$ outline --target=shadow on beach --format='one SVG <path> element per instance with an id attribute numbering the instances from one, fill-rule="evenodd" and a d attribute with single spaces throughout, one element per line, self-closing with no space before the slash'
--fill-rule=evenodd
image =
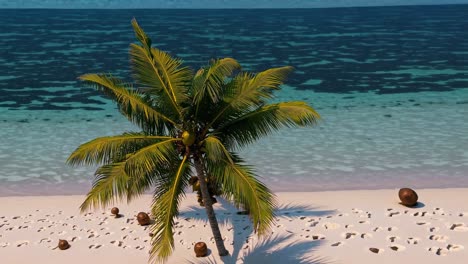
<path id="1" fill-rule="evenodd" d="M 247 249 L 243 256 L 236 257 L 232 255 L 222 258 L 222 263 L 233 264 L 241 262 L 246 264 L 251 263 L 261 263 L 282 264 L 286 263 L 309 264 L 329 264 L 333 263 L 325 258 L 307 256 L 316 251 L 314 250 L 323 242 L 319 241 L 295 241 L 287 243 L 292 237 L 292 235 L 273 235 L 265 239 L 260 240 L 251 248 Z M 218 263 L 213 256 L 201 259 L 192 258 L 194 259 L 188 261 L 189 263 L 198 264 L 211 264 Z M 283 245 L 279 247 L 278 245 Z"/>
<path id="2" fill-rule="evenodd" d="M 419 202 L 415 203 L 417 204 L 413 206 L 408 206 L 401 204 L 403 203 L 398 203 L 401 205 L 408 208 L 413 208 L 415 209 L 420 208 L 424 208 L 426 206 L 425 203 L 417 201 Z"/>
<path id="3" fill-rule="evenodd" d="M 252 225 L 248 216 L 237 214 L 238 209 L 228 202 L 222 199 L 217 198 L 221 206 L 217 207 L 215 210 L 220 227 L 233 225 L 233 249 L 229 256 L 222 257 L 222 263 L 232 264 L 241 262 L 244 263 L 298 263 L 323 264 L 332 263 L 328 260 L 323 258 L 310 256 L 323 242 L 319 240 L 301 241 L 294 238 L 294 234 L 283 234 L 275 233 L 275 225 L 273 225 L 271 235 L 258 239 L 255 243 L 249 238 L 256 237 L 252 229 Z M 278 206 L 275 211 L 275 218 L 306 217 L 320 217 L 333 214 L 335 210 L 320 210 L 311 206 L 296 204 L 284 204 Z M 180 215 L 203 221 L 207 221 L 204 207 L 192 206 L 186 210 L 182 211 Z M 218 263 L 212 254 L 217 254 L 216 249 L 211 254 L 204 258 L 194 258 L 187 262 L 197 264 L 205 264 Z"/>

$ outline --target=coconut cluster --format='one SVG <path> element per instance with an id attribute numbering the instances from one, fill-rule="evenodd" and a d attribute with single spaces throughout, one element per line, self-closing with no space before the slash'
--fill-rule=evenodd
<path id="1" fill-rule="evenodd" d="M 181 156 L 185 155 L 186 152 L 189 151 L 193 154 L 196 150 L 196 144 L 194 144 L 196 141 L 197 137 L 199 137 L 199 133 L 198 131 L 194 132 L 187 130 L 183 131 L 179 131 L 177 135 L 177 138 L 183 139 L 180 141 L 176 141 L 175 143 L 177 150 Z"/>
<path id="2" fill-rule="evenodd" d="M 199 151 L 203 151 L 203 148 L 197 144 L 197 138 L 200 142 L 200 131 L 194 128 L 195 132 L 191 132 L 191 130 L 181 131 L 178 132 L 177 137 L 183 139 L 175 142 L 177 150 L 181 156 L 185 155 L 189 151 L 193 154 L 203 154 Z M 208 176 L 207 175 L 206 180 L 208 190 L 212 203 L 217 203 L 217 199 L 214 197 L 221 194 L 221 186 L 215 182 L 214 177 Z M 202 195 L 200 188 L 200 183 L 198 177 L 194 176 L 189 180 L 189 184 L 192 186 L 192 190 L 197 192 L 197 199 L 200 206 L 204 206 Z"/>
<path id="3" fill-rule="evenodd" d="M 207 177 L 206 182 L 207 182 L 208 190 L 212 203 L 213 204 L 217 203 L 217 199 L 214 197 L 221 195 L 221 186 L 218 185 L 220 184 L 216 184 L 213 177 Z M 200 187 L 200 183 L 198 177 L 194 176 L 190 178 L 189 183 L 192 186 L 192 190 L 197 192 L 197 200 L 200 205 L 200 206 L 204 206 L 202 195 Z"/>

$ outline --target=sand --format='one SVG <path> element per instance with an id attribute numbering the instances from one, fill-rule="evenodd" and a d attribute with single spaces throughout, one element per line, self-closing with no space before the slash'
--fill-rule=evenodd
<path id="1" fill-rule="evenodd" d="M 272 234 L 266 239 L 260 240 L 254 235 L 248 217 L 236 214 L 237 210 L 222 200 L 215 207 L 227 248 L 231 255 L 222 259 L 218 256 L 205 215 L 204 209 L 197 205 L 195 194 L 188 194 L 182 205 L 175 231 L 175 251 L 168 263 L 370 263 L 397 263 L 403 261 L 414 263 L 468 263 L 468 189 L 426 189 L 417 191 L 421 200 L 417 208 L 408 208 L 399 204 L 397 190 L 378 190 L 284 193 L 277 193 L 280 204 Z M 149 211 L 151 196 L 144 196 L 129 204 L 117 204 L 123 217 L 115 218 L 110 214 L 110 208 L 80 214 L 78 208 L 85 196 L 0 197 L 0 264 L 52 263 L 147 263 L 150 237 L 149 228 L 138 225 L 135 216 L 139 211 Z M 195 258 L 192 245 L 199 241 L 207 242 L 210 252 L 209 257 Z M 59 239 L 67 239 L 72 246 L 66 250 L 56 248 Z"/>

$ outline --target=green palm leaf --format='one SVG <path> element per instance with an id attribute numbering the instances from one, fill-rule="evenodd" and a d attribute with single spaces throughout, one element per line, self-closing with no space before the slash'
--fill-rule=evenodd
<path id="1" fill-rule="evenodd" d="M 93 85 L 98 90 L 103 92 L 110 97 L 110 98 L 118 103 L 119 109 L 130 121 L 136 124 L 146 131 L 151 131 L 158 127 L 162 127 L 169 130 L 177 126 L 176 122 L 157 110 L 148 105 L 148 103 L 142 99 L 142 95 L 131 87 L 120 80 L 103 74 L 86 74 L 79 77 L 82 80 Z M 159 130 L 157 131 L 152 131 L 158 133 L 164 133 L 164 130 Z"/>
<path id="2" fill-rule="evenodd" d="M 273 221 L 275 201 L 274 196 L 266 186 L 258 180 L 250 167 L 239 164 L 243 161 L 239 157 L 229 152 L 219 139 L 213 136 L 208 136 L 203 142 L 207 159 L 208 171 L 209 174 L 215 176 L 216 181 L 222 184 L 223 188 L 223 196 L 237 204 L 237 206 L 242 205 L 244 208 L 248 208 L 254 226 L 254 230 L 257 230 L 260 236 L 266 233 Z"/>
<path id="3" fill-rule="evenodd" d="M 261 72 L 255 75 L 250 73 L 242 73 L 233 78 L 230 83 L 226 85 L 227 89 L 224 101 L 227 103 L 222 107 L 211 121 L 208 126 L 209 127 L 213 125 L 224 116 L 230 116 L 234 112 L 241 110 L 247 110 L 260 105 L 264 104 L 266 100 L 271 99 L 273 90 L 277 90 L 284 81 L 293 68 L 288 66 L 284 67 L 274 68 Z"/>
<path id="4" fill-rule="evenodd" d="M 252 221 L 254 230 L 261 236 L 267 234 L 274 220 L 274 210 L 276 203 L 273 193 L 262 183 L 258 180 L 256 175 L 250 167 L 233 161 L 242 161 L 237 157 L 234 159 L 230 156 L 222 156 L 215 162 L 207 160 L 208 175 L 213 175 L 217 182 L 222 184 L 223 196 L 227 199 L 235 203 L 237 207 L 241 206 L 249 210 L 249 214 Z M 213 154 L 206 154 L 209 156 Z M 219 148 L 225 148 L 220 146 Z"/>
<path id="5" fill-rule="evenodd" d="M 168 180 L 168 176 L 172 175 L 173 168 L 172 164 L 176 164 L 180 159 L 178 155 L 173 155 L 175 156 L 169 157 L 169 162 L 161 163 L 157 164 L 153 169 L 154 170 L 144 171 L 145 174 L 134 175 L 130 177 L 128 182 L 127 189 L 127 203 L 131 202 L 132 199 L 139 196 L 152 187 L 160 188 L 160 186 L 164 186 Z"/>
<path id="6" fill-rule="evenodd" d="M 161 184 L 160 188 L 156 192 L 152 206 L 152 214 L 155 218 L 155 223 L 151 229 L 154 235 L 151 241 L 150 259 L 164 262 L 171 255 L 174 248 L 174 241 L 173 234 L 174 220 L 178 213 L 178 209 L 180 201 L 185 194 L 184 190 L 188 185 L 188 180 L 190 177 L 190 172 L 188 159 L 188 155 L 185 155 L 178 165 L 167 179 L 165 184 Z"/>
<path id="7" fill-rule="evenodd" d="M 288 75 L 293 71 L 293 67 L 289 66 L 284 67 L 272 68 L 256 74 L 254 78 L 249 81 L 246 89 L 247 91 L 252 90 L 253 93 L 257 92 L 260 101 L 262 102 L 266 99 L 270 99 L 273 91 L 279 89 L 280 85 L 284 83 Z M 250 96 L 248 93 L 245 97 L 245 94 L 244 97 L 249 98 Z M 257 102 L 254 99 L 253 102 Z M 242 103 L 239 104 L 242 105 Z"/>
<path id="8" fill-rule="evenodd" d="M 187 101 L 188 98 L 186 93 L 187 89 L 191 82 L 192 77 L 192 73 L 188 67 L 181 67 L 182 61 L 172 58 L 169 54 L 158 49 L 151 47 L 151 40 L 140 27 L 134 18 L 132 23 L 137 39 L 141 42 L 142 46 L 131 44 L 130 50 L 131 60 L 133 64 L 133 69 L 135 80 L 140 84 L 149 88 L 145 91 L 154 96 L 154 100 L 159 104 L 163 105 L 167 108 L 171 107 L 172 111 L 180 117 L 182 116 L 181 104 Z"/>
<path id="9" fill-rule="evenodd" d="M 220 140 L 216 137 L 212 135 L 209 136 L 204 139 L 201 143 L 205 149 L 206 157 L 213 162 L 218 162 L 221 160 L 226 160 L 232 163 L 233 163 L 233 161 L 229 152 Z"/>
<path id="10" fill-rule="evenodd" d="M 213 61 L 209 67 L 200 70 L 194 78 L 193 83 L 193 101 L 198 107 L 207 94 L 210 99 L 211 99 L 211 103 L 217 103 L 221 98 L 221 93 L 225 79 L 231 75 L 235 70 L 239 70 L 241 67 L 239 63 L 235 60 L 231 58 L 224 58 Z"/>
<path id="11" fill-rule="evenodd" d="M 217 135 L 221 141 L 231 147 L 242 147 L 255 141 L 261 137 L 269 134 L 284 127 L 296 127 L 316 124 L 321 116 L 311 107 L 304 102 L 295 101 L 293 102 L 285 102 L 267 105 L 257 108 L 257 110 L 249 112 L 239 117 L 227 122 L 214 130 L 213 134 Z"/>
<path id="12" fill-rule="evenodd" d="M 83 160 L 78 155 L 70 158 L 71 162 L 89 161 L 97 158 L 106 156 L 102 150 L 107 150 L 107 155 L 112 157 L 111 162 L 114 163 L 101 166 L 96 172 L 96 178 L 93 187 L 82 206 L 82 210 L 87 210 L 92 204 L 95 208 L 99 205 L 105 206 L 112 201 L 112 196 L 117 197 L 121 200 L 126 197 L 128 203 L 136 196 L 140 195 L 155 183 L 161 182 L 163 177 L 167 173 L 169 165 L 174 161 L 177 155 L 174 149 L 173 141 L 179 140 L 171 138 L 163 141 L 160 139 L 168 137 L 149 137 L 160 141 L 137 150 L 130 154 L 123 154 L 118 151 L 119 142 L 121 146 L 125 144 L 129 145 L 133 141 L 143 139 L 134 135 L 130 140 L 124 136 L 124 140 L 120 137 L 109 137 L 108 141 L 100 139 L 92 140 L 90 145 L 94 145 L 94 150 L 99 149 L 93 153 L 91 146 L 86 150 L 82 148 L 81 153 L 86 154 Z M 131 147 L 135 147 L 142 143 L 138 142 Z M 117 149 L 117 154 L 114 150 Z"/>
<path id="13" fill-rule="evenodd" d="M 71 154 L 67 160 L 67 163 L 71 165 L 83 165 L 106 164 L 125 158 L 125 155 L 132 153 L 146 146 L 165 140 L 172 139 L 171 137 L 159 136 L 149 136 L 142 133 L 125 133 L 121 135 L 97 138 L 81 145 Z"/>
<path id="14" fill-rule="evenodd" d="M 127 174 L 134 178 L 144 177 L 148 174 L 170 162 L 174 156 L 178 156 L 175 150 L 174 142 L 181 139 L 177 139 L 171 138 L 145 147 L 129 155 L 126 160 L 125 167 Z"/>
<path id="15" fill-rule="evenodd" d="M 104 208 L 112 202 L 117 202 L 124 199 L 127 192 L 127 185 L 129 178 L 125 171 L 125 166 L 124 162 L 115 163 L 101 166 L 95 173 L 96 177 L 91 190 L 87 195 L 85 200 L 80 207 L 81 212 L 88 210 L 92 207 L 97 208 L 99 207 Z"/>
<path id="16" fill-rule="evenodd" d="M 95 179 L 91 190 L 87 195 L 85 200 L 80 207 L 81 213 L 92 208 L 106 208 L 110 203 L 120 202 L 126 199 L 127 203 L 144 192 L 155 183 L 161 182 L 167 171 L 160 167 L 159 170 L 146 174 L 141 177 L 131 177 L 125 168 L 125 161 L 101 166 L 96 172 Z"/>
<path id="17" fill-rule="evenodd" d="M 229 103 L 228 108 L 240 109 L 258 105 L 262 103 L 267 99 L 271 99 L 273 90 L 278 90 L 280 86 L 285 80 L 287 76 L 294 68 L 287 66 L 286 67 L 274 68 L 261 72 L 255 75 L 248 73 L 239 74 L 238 77 L 233 80 L 237 85 L 228 86 L 232 88 L 226 93 L 226 101 Z"/>

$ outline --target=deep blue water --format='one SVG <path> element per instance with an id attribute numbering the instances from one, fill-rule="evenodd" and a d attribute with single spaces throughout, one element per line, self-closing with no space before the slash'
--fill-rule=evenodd
<path id="1" fill-rule="evenodd" d="M 243 154 L 258 168 L 259 174 L 273 189 L 290 191 L 371 188 L 396 188 L 403 184 L 419 187 L 460 187 L 468 185 L 468 5 L 374 7 L 364 8 L 240 10 L 32 10 L 0 9 L 0 150 L 0 195 L 26 194 L 25 184 L 29 186 L 28 193 L 80 193 L 88 188 L 94 168 L 68 168 L 64 162 L 69 153 L 80 144 L 97 136 L 110 135 L 136 129 L 119 116 L 114 106 L 97 92 L 78 83 L 77 76 L 92 72 L 107 72 L 130 80 L 128 46 L 135 40 L 130 22 L 135 17 L 157 47 L 181 58 L 194 69 L 206 64 L 211 58 L 232 57 L 238 60 L 246 71 L 259 71 L 278 66 L 290 65 L 296 68 L 277 100 L 306 100 L 318 110 L 324 120 L 318 128 L 284 132 L 261 141 Z"/>
<path id="2" fill-rule="evenodd" d="M 195 69 L 207 63 L 210 58 L 223 57 L 234 57 L 244 65 L 247 70 L 258 71 L 274 66 L 291 65 L 297 69 L 288 83 L 297 89 L 335 93 L 364 92 L 371 91 L 378 94 L 429 91 L 447 91 L 467 87 L 468 51 L 468 5 L 442 6 L 378 7 L 367 8 L 264 10 L 9 10 L 0 10 L 0 97 L 1 107 L 36 110 L 43 109 L 65 110 L 74 108 L 95 109 L 100 102 L 89 98 L 96 92 L 86 89 L 77 89 L 76 77 L 84 73 L 105 71 L 118 74 L 125 78 L 128 74 L 128 44 L 134 40 L 130 20 L 134 16 L 152 38 L 156 46 L 182 58 Z M 64 103 L 78 102 L 84 104 L 79 106 L 59 106 Z M 71 89 L 52 90 L 69 84 Z M 40 91 L 36 88 L 50 88 Z"/>

